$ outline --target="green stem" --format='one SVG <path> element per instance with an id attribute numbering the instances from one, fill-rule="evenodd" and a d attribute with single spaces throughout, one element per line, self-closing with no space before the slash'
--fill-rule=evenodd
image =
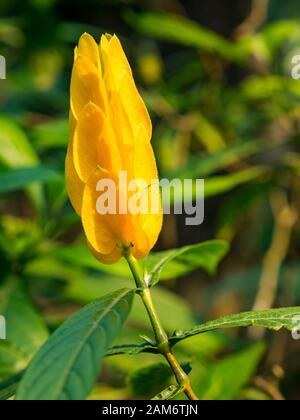
<path id="1" fill-rule="evenodd" d="M 136 285 L 139 290 L 139 293 L 149 316 L 154 333 L 158 350 L 165 358 L 169 364 L 176 378 L 178 385 L 182 387 L 187 397 L 191 400 L 199 400 L 192 389 L 188 375 L 183 370 L 173 353 L 169 344 L 169 339 L 167 334 L 163 328 L 153 303 L 150 289 L 144 279 L 143 272 L 138 262 L 132 254 L 130 248 L 124 251 L 124 256 L 127 261 L 134 278 Z"/>

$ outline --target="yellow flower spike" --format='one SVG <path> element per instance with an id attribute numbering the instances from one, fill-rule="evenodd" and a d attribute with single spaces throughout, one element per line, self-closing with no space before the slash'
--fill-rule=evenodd
<path id="1" fill-rule="evenodd" d="M 158 178 L 154 154 L 150 143 L 152 131 L 151 121 L 143 101 L 136 87 L 129 64 L 120 42 L 116 36 L 103 35 L 99 46 L 90 35 L 84 34 L 80 39 L 79 44 L 75 51 L 71 85 L 70 113 L 71 137 L 66 160 L 66 176 L 68 193 L 73 206 L 81 218 L 88 245 L 95 257 L 104 263 L 111 264 L 122 258 L 122 249 L 132 247 L 132 254 L 137 258 L 144 258 L 154 245 L 162 227 L 162 215 L 159 190 L 153 195 L 153 189 L 157 188 Z M 115 192 L 114 211 L 103 212 L 98 210 L 99 196 L 103 192 L 99 185 L 106 180 L 113 182 Z M 134 198 L 136 202 L 142 202 L 145 198 L 149 201 L 145 212 L 132 212 L 128 203 Z M 152 213 L 150 206 L 152 197 L 156 197 L 158 212 Z M 124 185 L 120 177 L 125 172 L 129 186 L 132 181 L 135 188 L 128 188 L 128 184 Z M 141 184 L 134 184 L 137 179 L 142 180 Z"/>

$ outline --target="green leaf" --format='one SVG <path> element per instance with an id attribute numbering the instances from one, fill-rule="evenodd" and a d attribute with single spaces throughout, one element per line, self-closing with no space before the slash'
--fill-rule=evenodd
<path id="1" fill-rule="evenodd" d="M 197 353 L 201 352 L 201 356 L 211 356 L 221 351 L 225 347 L 227 342 L 226 338 L 220 335 L 214 334 L 207 334 L 199 336 L 194 336 L 187 338 L 183 340 L 177 345 L 176 350 L 189 357 L 195 357 L 195 349 L 197 349 Z M 159 354 L 157 347 L 148 343 L 144 343 L 140 344 L 126 344 L 118 345 L 111 347 L 105 356 L 127 355 L 131 356 L 143 353 L 154 354 Z M 171 340 L 171 344 L 175 344 L 173 340 Z"/>
<path id="2" fill-rule="evenodd" d="M 16 395 L 18 400 L 78 400 L 85 399 L 89 394 L 97 378 L 101 364 L 110 344 L 118 335 L 130 311 L 135 291 L 130 289 L 122 289 L 107 295 L 88 305 L 74 315 L 68 320 L 52 335 L 39 352 L 27 370 Z"/>
<path id="3" fill-rule="evenodd" d="M 248 58 L 255 53 L 259 59 L 266 63 L 270 62 L 272 58 L 270 50 L 267 44 L 266 40 L 261 33 L 256 33 L 258 34 L 253 34 L 243 37 L 236 42 L 234 46 L 234 51 L 233 56 L 234 54 L 236 60 L 241 64 L 245 64 Z"/>
<path id="4" fill-rule="evenodd" d="M 136 355 L 142 353 L 147 353 L 158 354 L 159 352 L 157 348 L 147 343 L 142 343 L 144 344 L 138 344 L 120 345 L 114 346 L 108 350 L 106 356 L 112 356 L 124 354 L 131 355 Z"/>
<path id="5" fill-rule="evenodd" d="M 226 193 L 241 185 L 251 182 L 264 175 L 268 174 L 268 170 L 266 167 L 258 166 L 253 166 L 230 174 L 214 176 L 205 180 L 205 192 L 204 194 L 206 199 L 222 194 Z M 172 204 L 176 204 L 181 203 L 184 198 L 185 201 L 192 200 L 198 200 L 202 198 L 199 194 L 202 194 L 202 191 L 197 191 L 195 187 L 196 183 L 191 183 L 190 185 L 186 185 L 182 188 L 181 184 L 178 183 L 178 187 L 175 183 L 175 185 L 169 200 L 170 200 Z"/>
<path id="6" fill-rule="evenodd" d="M 69 121 L 66 119 L 55 119 L 55 120 L 45 123 L 39 125 L 34 127 L 32 135 L 33 135 L 34 142 L 39 151 L 44 151 L 53 148 L 61 148 L 65 149 L 67 147 L 69 139 Z"/>
<path id="7" fill-rule="evenodd" d="M 50 255 L 58 259 L 64 263 L 68 263 L 68 264 L 96 270 L 106 273 L 118 276 L 124 277 L 131 278 L 130 270 L 127 263 L 125 259 L 121 259 L 118 263 L 110 265 L 100 263 L 92 254 L 88 248 L 86 244 L 82 245 L 70 245 L 61 247 L 57 247 L 52 251 L 50 251 Z M 47 250 L 47 256 L 49 256 L 49 252 Z"/>
<path id="8" fill-rule="evenodd" d="M 215 172 L 225 168 L 238 162 L 242 159 L 244 159 L 258 152 L 266 147 L 266 146 L 263 140 L 259 140 L 257 141 L 250 141 L 237 145 L 225 147 L 227 148 L 211 155 L 207 155 L 203 157 L 199 156 L 192 157 L 189 163 L 178 171 L 166 175 L 166 177 L 171 179 L 179 177 L 182 179 L 205 177 Z"/>
<path id="9" fill-rule="evenodd" d="M 1 146 L 0 151 L 0 162 L 7 167 L 15 168 L 30 165 L 38 164 L 38 158 L 34 150 L 30 144 L 24 132 L 12 121 L 4 117 L 0 117 L 0 142 Z"/>
<path id="10" fill-rule="evenodd" d="M 1 116 L 0 121 L 0 163 L 7 168 L 31 167 L 39 164 L 39 159 L 35 151 L 22 129 L 10 119 Z M 44 204 L 44 199 L 40 185 L 33 185 L 28 188 L 28 193 L 38 209 L 42 208 Z"/>
<path id="11" fill-rule="evenodd" d="M 192 385 L 194 390 L 201 400 L 234 400 L 237 396 L 241 388 L 247 384 L 256 370 L 265 350 L 265 346 L 262 342 L 255 345 L 234 355 L 228 357 L 217 363 L 215 363 L 209 366 L 205 374 L 200 375 L 198 380 L 193 381 Z"/>
<path id="12" fill-rule="evenodd" d="M 203 27 L 197 23 L 178 15 L 151 13 L 151 12 L 139 14 L 134 13 L 130 11 L 126 13 L 125 17 L 131 26 L 138 31 L 151 37 L 164 40 L 178 43 L 187 46 L 199 48 L 214 53 L 216 53 L 225 58 L 233 58 L 233 44 L 214 32 Z"/>
<path id="13" fill-rule="evenodd" d="M 258 166 L 254 166 L 228 175 L 223 175 L 212 177 L 206 180 L 205 181 L 205 198 L 210 198 L 217 195 L 225 193 L 243 184 L 246 184 L 262 176 L 267 172 L 266 168 Z"/>
<path id="14" fill-rule="evenodd" d="M 150 254 L 148 258 L 145 260 L 146 274 L 146 278 L 149 285 L 153 285 L 157 284 L 161 276 L 162 279 L 174 278 L 182 276 L 199 268 L 202 268 L 212 275 L 215 271 L 219 263 L 228 251 L 229 248 L 227 243 L 223 241 L 209 241 L 200 244 L 188 246 L 178 249 Z"/>
<path id="15" fill-rule="evenodd" d="M 153 398 L 151 399 L 154 400 L 171 400 L 183 392 L 183 387 L 181 387 L 177 385 L 171 385 L 165 389 Z"/>
<path id="16" fill-rule="evenodd" d="M 7 331 L 7 340 L 0 342 L 0 378 L 6 378 L 18 372 L 26 367 L 34 355 L 46 340 L 48 336 L 48 332 L 41 317 L 33 307 L 22 287 L 16 281 L 10 281 L 3 286 L 0 290 L 0 313 L 4 315 L 6 319 Z"/>
<path id="17" fill-rule="evenodd" d="M 280 47 L 285 44 L 286 45 L 293 40 L 298 40 L 300 37 L 300 26 L 298 20 L 286 20 L 280 21 L 273 22 L 265 26 L 261 32 L 271 50 L 273 57 Z"/>
<path id="18" fill-rule="evenodd" d="M 157 264 L 169 254 L 182 253 L 189 253 L 191 256 L 193 252 L 198 253 L 197 248 L 199 245 L 199 251 L 206 255 L 203 259 L 199 254 L 197 257 L 199 264 L 194 260 L 192 266 L 183 263 L 184 255 L 180 264 L 179 257 L 172 261 L 173 257 L 167 261 L 168 265 L 163 270 L 161 274 L 161 280 L 167 280 L 176 277 L 181 277 L 198 268 L 202 268 L 210 273 L 214 272 L 219 262 L 228 251 L 228 245 L 222 241 L 209 241 L 204 243 L 163 252 L 152 253 L 145 259 L 145 266 L 149 272 Z M 96 270 L 115 276 L 131 278 L 130 271 L 128 265 L 124 259 L 120 260 L 117 264 L 111 265 L 102 264 L 93 257 L 86 245 L 75 245 L 71 246 L 56 248 L 52 251 L 47 251 L 47 256 L 53 256 L 64 263 L 66 263 Z M 194 251 L 188 249 L 195 247 Z M 208 258 L 208 261 L 203 260 Z"/>
<path id="19" fill-rule="evenodd" d="M 12 397 L 16 393 L 17 387 L 23 375 L 23 372 L 20 372 L 20 373 L 12 377 L 1 383 L 0 384 L 0 400 L 6 400 Z"/>
<path id="20" fill-rule="evenodd" d="M 190 328 L 198 321 L 191 309 L 181 297 L 169 290 L 159 287 L 153 288 L 153 299 L 156 305 L 159 316 L 167 331 L 172 332 L 180 325 L 184 328 Z M 101 296 L 106 293 L 110 293 L 117 288 L 125 287 L 129 287 L 133 284 L 131 279 L 120 278 L 97 274 L 97 276 L 78 277 L 70 279 L 69 287 L 65 289 L 66 296 L 78 302 L 85 303 L 90 302 L 91 300 Z M 129 318 L 133 325 L 140 329 L 137 333 L 151 333 L 151 329 L 149 325 L 149 319 L 142 302 L 141 299 L 135 299 L 133 307 Z M 176 313 L 176 317 L 169 315 Z"/>
<path id="21" fill-rule="evenodd" d="M 193 336 L 179 342 L 176 346 L 176 352 L 184 354 L 186 358 L 194 359 L 198 357 L 202 359 L 206 357 L 212 357 L 218 354 L 226 348 L 232 345 L 231 338 L 224 334 L 216 333 L 207 333 Z"/>
<path id="22" fill-rule="evenodd" d="M 60 176 L 57 172 L 50 168 L 45 166 L 37 166 L 33 167 L 30 167 L 13 169 L 0 173 L 0 194 L 6 193 L 25 188 L 34 183 L 46 182 L 60 179 Z"/>
<path id="23" fill-rule="evenodd" d="M 186 329 L 190 328 L 200 321 L 194 314 L 191 309 L 182 298 L 171 291 L 158 286 L 152 289 L 153 297 L 161 321 L 168 332 L 174 331 L 179 325 Z M 78 276 L 70 275 L 67 270 L 68 279 L 70 279 L 69 286 L 65 289 L 66 297 L 81 303 L 87 303 L 103 294 L 111 292 L 117 288 L 126 287 L 132 285 L 132 280 L 96 274 L 94 278 L 92 275 L 86 276 L 82 275 Z M 126 354 L 131 355 L 143 353 L 157 353 L 157 349 L 148 343 L 136 343 L 136 338 L 142 333 L 151 334 L 151 327 L 149 330 L 149 320 L 146 312 L 140 299 L 135 299 L 129 319 L 130 328 L 130 334 L 128 324 L 115 346 L 109 350 L 108 355 L 112 355 Z M 187 357 L 194 356 L 195 347 L 199 353 L 207 355 L 212 355 L 224 349 L 228 341 L 228 337 L 224 337 L 214 333 L 207 334 L 193 337 L 187 340 L 182 341 L 179 345 L 182 350 Z M 176 313 L 176 317 L 169 315 Z"/>
<path id="24" fill-rule="evenodd" d="M 217 127 L 208 119 L 203 115 L 199 114 L 197 123 L 194 131 L 196 137 L 199 141 L 201 145 L 203 145 L 209 154 L 212 155 L 219 152 L 220 150 L 224 150 L 226 146 L 226 143 L 223 135 Z"/>
<path id="25" fill-rule="evenodd" d="M 275 309 L 264 311 L 256 311 L 246 312 L 234 315 L 229 315 L 203 324 L 186 331 L 175 331 L 170 340 L 172 344 L 192 336 L 219 329 L 224 329 L 233 328 L 254 326 L 266 328 L 274 331 L 278 331 L 283 328 L 287 329 L 289 331 L 293 331 L 299 327 L 300 307 L 295 307 L 293 308 L 287 308 Z"/>
<path id="26" fill-rule="evenodd" d="M 129 385 L 131 390 L 133 394 L 146 399 L 153 395 L 157 394 L 159 390 L 167 386 L 171 377 L 172 377 L 172 372 L 169 366 L 165 363 L 156 363 L 140 368 L 136 369 L 130 374 L 129 379 Z"/>

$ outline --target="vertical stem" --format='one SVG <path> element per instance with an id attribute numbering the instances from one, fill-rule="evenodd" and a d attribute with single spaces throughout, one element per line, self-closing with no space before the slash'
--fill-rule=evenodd
<path id="1" fill-rule="evenodd" d="M 150 289 L 144 280 L 144 276 L 138 261 L 134 258 L 129 249 L 124 251 L 124 256 L 127 261 L 134 278 L 137 287 L 140 291 L 140 295 L 148 314 L 153 329 L 158 350 L 165 358 L 169 364 L 176 378 L 178 385 L 183 387 L 184 392 L 190 400 L 199 400 L 192 389 L 188 375 L 183 370 L 170 348 L 168 336 L 161 323 L 153 303 Z"/>

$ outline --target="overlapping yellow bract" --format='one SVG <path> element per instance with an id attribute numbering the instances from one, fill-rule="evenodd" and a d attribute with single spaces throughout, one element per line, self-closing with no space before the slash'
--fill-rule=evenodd
<path id="1" fill-rule="evenodd" d="M 144 258 L 154 246 L 162 226 L 162 213 L 156 214 L 110 214 L 100 215 L 96 210 L 97 195 L 96 186 L 100 179 L 113 179 L 117 184 L 119 171 L 126 171 L 129 180 L 139 178 L 144 179 L 148 184 L 150 193 L 152 181 L 158 178 L 154 154 L 151 145 L 152 126 L 146 107 L 137 90 L 127 59 L 117 36 L 103 35 L 99 46 L 89 34 L 83 34 L 75 51 L 74 65 L 71 82 L 70 118 L 71 138 L 66 159 L 66 175 L 68 192 L 74 208 L 81 217 L 85 233 L 92 252 L 103 263 L 115 263 L 122 255 L 122 248 L 132 245 L 132 253 L 137 258 Z"/>

